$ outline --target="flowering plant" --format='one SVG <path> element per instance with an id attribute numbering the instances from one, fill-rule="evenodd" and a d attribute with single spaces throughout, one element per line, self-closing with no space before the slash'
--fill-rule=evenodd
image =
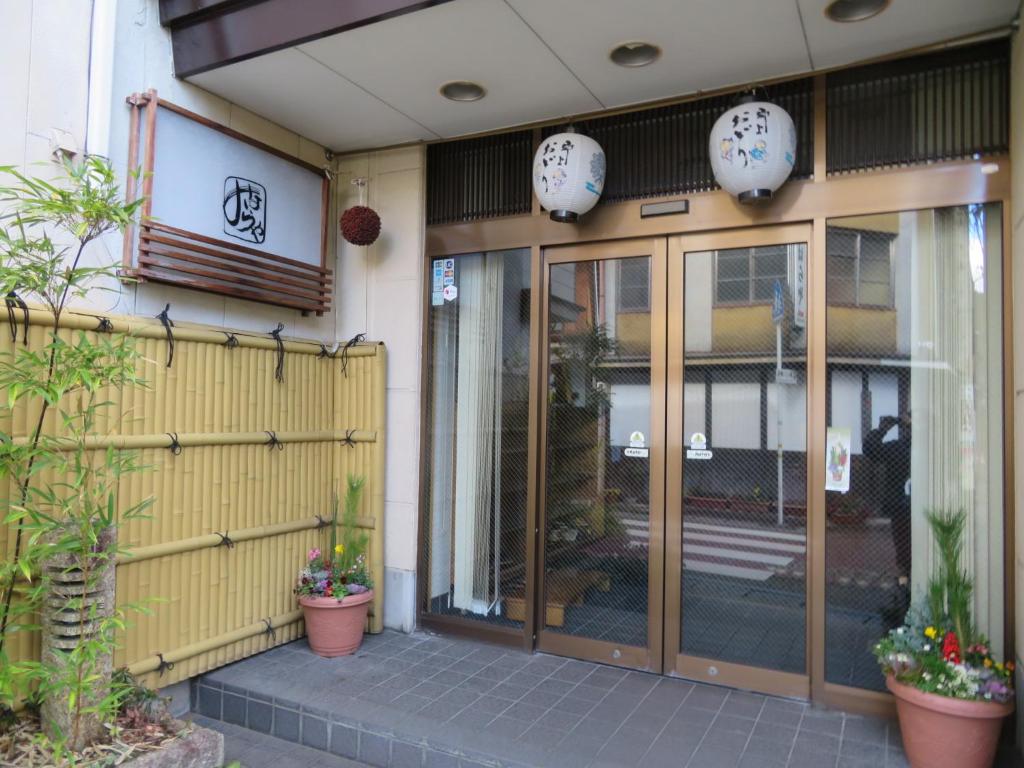
<path id="1" fill-rule="evenodd" d="M 329 542 L 326 553 L 316 546 L 308 551 L 306 565 L 300 572 L 294 592 L 301 597 L 332 597 L 340 600 L 349 595 L 361 594 L 372 588 L 372 581 L 368 573 L 365 551 L 369 536 L 358 527 L 357 514 L 365 479 L 349 476 L 347 485 L 344 514 L 341 523 L 341 541 L 338 540 L 338 499 L 336 493 L 333 502 Z"/>
<path id="2" fill-rule="evenodd" d="M 972 583 L 961 566 L 960 556 L 965 522 L 964 512 L 943 513 L 935 512 L 928 516 L 940 556 L 936 573 L 928 583 L 926 604 L 910 611 L 904 625 L 890 631 L 873 649 L 884 674 L 891 675 L 899 682 L 927 692 L 959 699 L 1005 702 L 1013 698 L 1013 662 L 1002 663 L 992 655 L 987 639 L 974 628 L 971 613 Z"/>

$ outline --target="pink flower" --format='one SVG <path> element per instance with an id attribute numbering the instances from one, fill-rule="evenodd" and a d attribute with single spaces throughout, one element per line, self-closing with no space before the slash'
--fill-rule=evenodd
<path id="1" fill-rule="evenodd" d="M 321 556 L 321 552 L 319 548 L 311 548 L 308 553 L 308 561 L 312 562 L 313 561 Z"/>

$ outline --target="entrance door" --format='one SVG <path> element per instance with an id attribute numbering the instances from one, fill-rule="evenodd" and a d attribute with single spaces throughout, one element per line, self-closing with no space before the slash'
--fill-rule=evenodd
<path id="1" fill-rule="evenodd" d="M 807 275 L 810 226 L 792 225 L 671 238 L 669 245 L 668 304 L 665 669 L 688 678 L 804 698 L 808 697 L 808 606 L 807 339 Z"/>
<path id="2" fill-rule="evenodd" d="M 546 279 L 542 438 L 540 569 L 537 642 L 539 650 L 652 671 L 662 671 L 663 608 L 666 282 L 666 242 L 664 237 L 545 250 Z"/>

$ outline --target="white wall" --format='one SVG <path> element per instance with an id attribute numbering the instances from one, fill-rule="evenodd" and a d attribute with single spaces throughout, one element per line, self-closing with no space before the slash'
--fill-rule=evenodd
<path id="1" fill-rule="evenodd" d="M 424 151 L 422 146 L 342 157 L 337 164 L 337 191 L 341 210 L 358 203 L 358 190 L 350 182 L 355 176 L 368 178 L 368 204 L 381 215 L 382 235 L 374 245 L 362 249 L 341 241 L 337 279 L 345 297 L 339 308 L 338 333 L 341 340 L 365 331 L 371 339 L 385 340 L 389 351 L 387 394 L 387 451 L 385 497 L 385 625 L 410 631 L 415 621 L 415 582 L 418 536 L 421 389 L 420 381 L 424 295 Z"/>

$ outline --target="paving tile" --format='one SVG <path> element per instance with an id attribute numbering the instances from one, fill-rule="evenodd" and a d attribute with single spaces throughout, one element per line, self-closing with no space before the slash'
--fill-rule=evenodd
<path id="1" fill-rule="evenodd" d="M 527 728 L 528 724 L 521 720 L 507 717 L 499 716 L 485 727 L 485 732 L 498 736 L 514 739 L 520 736 Z"/>
<path id="2" fill-rule="evenodd" d="M 525 743 L 536 746 L 540 748 L 546 748 L 553 747 L 563 739 L 564 735 L 561 731 L 537 723 L 528 728 L 519 738 Z"/>
<path id="3" fill-rule="evenodd" d="M 855 741 L 881 745 L 885 746 L 888 727 L 888 722 L 880 719 L 851 716 L 847 716 L 845 722 L 843 733 L 843 741 Z"/>
<path id="4" fill-rule="evenodd" d="M 303 714 L 301 717 L 301 744 L 325 751 L 329 748 L 329 734 L 327 721 L 321 718 Z"/>
<path id="5" fill-rule="evenodd" d="M 745 748 L 744 755 L 754 755 L 764 760 L 769 763 L 781 763 L 783 766 L 788 761 L 792 748 L 792 742 L 786 742 L 772 741 L 759 738 L 751 738 L 747 743 Z"/>
<path id="6" fill-rule="evenodd" d="M 374 766 L 387 766 L 389 758 L 389 740 L 381 735 L 365 731 L 361 731 L 359 735 L 359 749 L 358 760 Z"/>
<path id="7" fill-rule="evenodd" d="M 754 721 L 749 719 L 719 713 L 709 728 L 711 732 L 722 732 L 739 734 L 743 736 L 749 736 L 754 728 Z"/>
<path id="8" fill-rule="evenodd" d="M 596 703 L 588 700 L 572 698 L 573 697 L 564 697 L 552 706 L 552 710 L 566 712 L 583 716 L 592 711 L 597 705 Z"/>
<path id="9" fill-rule="evenodd" d="M 693 754 L 687 765 L 693 768 L 735 768 L 742 756 L 742 748 L 735 748 L 703 743 Z"/>
<path id="10" fill-rule="evenodd" d="M 493 695 L 514 700 L 518 700 L 527 694 L 530 689 L 525 687 L 506 682 L 494 687 L 491 692 Z"/>
<path id="11" fill-rule="evenodd" d="M 391 756 L 389 764 L 390 768 L 421 768 L 423 761 L 423 748 L 420 746 L 396 740 L 391 743 Z"/>
<path id="12" fill-rule="evenodd" d="M 456 714 L 449 720 L 452 724 L 465 727 L 476 730 L 482 729 L 494 719 L 498 713 L 481 711 L 475 708 L 468 708 Z"/>
<path id="13" fill-rule="evenodd" d="M 729 690 L 706 686 L 697 686 L 689 695 L 684 702 L 687 707 L 717 711 L 721 709 L 728 695 Z"/>
<path id="14" fill-rule="evenodd" d="M 330 727 L 330 751 L 335 754 L 354 759 L 358 757 L 358 743 L 359 733 L 356 729 L 336 723 L 332 723 Z"/>
<path id="15" fill-rule="evenodd" d="M 275 707 L 273 729 L 273 735 L 278 738 L 291 742 L 298 742 L 300 739 L 300 717 L 297 711 L 292 710 L 279 707 Z"/>
<path id="16" fill-rule="evenodd" d="M 198 705 L 199 713 L 207 717 L 214 719 L 221 719 L 222 691 L 205 685 L 199 685 Z"/>
<path id="17" fill-rule="evenodd" d="M 229 723 L 242 726 L 246 725 L 246 699 L 242 696 L 236 695 L 225 691 L 223 694 L 222 706 L 223 720 Z"/>
<path id="18" fill-rule="evenodd" d="M 424 752 L 424 757 L 423 768 L 458 768 L 458 758 L 452 754 L 427 748 Z"/>
<path id="19" fill-rule="evenodd" d="M 760 720 L 756 722 L 753 732 L 752 738 L 785 743 L 786 745 L 792 744 L 795 740 L 797 732 L 795 728 L 776 724 Z"/>
<path id="20" fill-rule="evenodd" d="M 822 768 L 826 766 L 832 767 L 837 762 L 838 756 L 834 753 L 825 753 L 820 751 L 794 746 L 788 764 L 789 768 Z"/>
<path id="21" fill-rule="evenodd" d="M 766 700 L 765 696 L 745 692 L 731 691 L 721 710 L 722 714 L 755 719 L 759 716 Z"/>
<path id="22" fill-rule="evenodd" d="M 839 741 L 838 737 L 825 734 L 804 731 L 801 729 L 797 734 L 795 743 L 797 748 L 803 749 L 814 750 L 822 752 L 837 753 L 839 750 Z"/>
<path id="23" fill-rule="evenodd" d="M 876 765 L 880 765 L 884 764 L 886 757 L 886 748 L 884 745 L 848 740 L 844 738 L 841 743 L 839 751 L 841 757 L 846 757 L 851 759 L 866 760 L 874 761 Z"/>
<path id="24" fill-rule="evenodd" d="M 800 732 L 807 731 L 837 736 L 842 734 L 844 717 L 842 713 L 834 712 L 824 712 L 812 710 L 808 710 L 804 714 L 800 724 Z"/>
<path id="25" fill-rule="evenodd" d="M 504 717 L 509 717 L 529 723 L 534 723 L 546 712 L 545 708 L 529 704 L 521 701 L 514 703 L 500 714 Z"/>
<path id="26" fill-rule="evenodd" d="M 273 708 L 271 704 L 249 699 L 247 706 L 247 727 L 251 729 L 264 733 L 270 733 L 273 719 Z"/>

